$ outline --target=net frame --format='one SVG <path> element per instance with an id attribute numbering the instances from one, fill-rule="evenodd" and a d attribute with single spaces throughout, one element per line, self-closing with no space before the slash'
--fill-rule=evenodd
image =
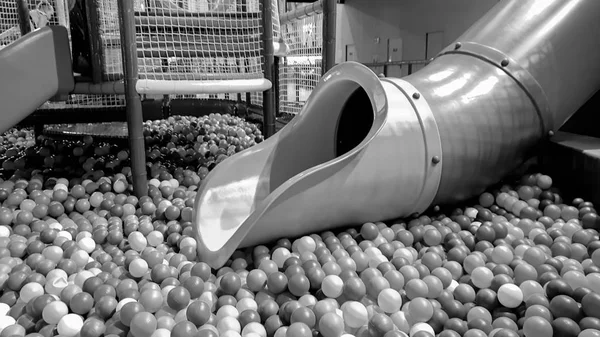
<path id="1" fill-rule="evenodd" d="M 248 0 L 239 3 L 233 0 L 135 0 L 136 15 L 136 33 L 139 79 L 137 89 L 142 94 L 170 94 L 178 97 L 182 96 L 203 98 L 207 95 L 239 93 L 250 91 L 263 91 L 271 87 L 271 83 L 263 78 L 262 36 L 262 15 L 261 2 L 257 0 Z M 108 81 L 121 80 L 122 70 L 117 5 L 117 0 L 94 0 L 97 7 L 99 37 L 102 42 L 102 80 Z"/>
<path id="2" fill-rule="evenodd" d="M 322 75 L 323 49 L 323 23 L 324 17 L 322 3 L 315 3 L 310 5 L 292 6 L 288 3 L 289 9 L 281 17 L 281 29 L 283 38 L 289 47 L 287 56 L 280 60 L 278 71 L 279 110 L 280 114 L 287 114 L 296 115 L 300 112 L 311 93 L 318 83 Z"/>
<path id="3" fill-rule="evenodd" d="M 141 47 L 140 80 L 137 87 L 141 94 L 154 95 L 143 87 L 145 82 L 156 79 L 163 81 L 163 86 L 159 91 L 171 92 L 167 99 L 215 99 L 241 102 L 246 91 L 246 100 L 259 107 L 262 105 L 262 91 L 273 85 L 264 79 L 263 72 L 261 4 L 260 0 L 247 0 L 242 4 L 229 0 L 217 0 L 212 5 L 219 14 L 191 15 L 187 13 L 182 14 L 181 10 L 202 12 L 202 3 L 208 6 L 210 0 L 179 1 L 173 6 L 174 0 L 135 0 L 139 32 L 143 32 L 143 24 L 152 25 L 157 23 L 156 18 L 142 13 L 159 9 L 170 14 L 159 19 L 164 23 L 188 24 L 195 17 L 204 17 L 206 24 L 212 25 L 212 29 L 221 30 L 221 36 L 231 44 L 228 48 L 224 48 L 217 43 L 208 41 L 208 50 L 199 49 L 195 39 L 190 39 L 190 34 L 181 34 L 182 28 L 176 28 L 180 36 L 179 43 L 194 46 L 196 54 L 165 55 L 164 51 Z M 121 65 L 119 30 L 117 0 L 95 0 L 99 22 L 102 28 L 100 32 L 103 39 L 102 61 L 105 66 L 103 70 L 103 81 L 120 80 L 119 72 Z M 39 109 L 93 109 L 125 106 L 124 95 L 114 94 L 109 90 L 100 90 L 100 96 L 98 92 L 89 95 L 80 93 L 71 95 L 64 102 L 46 102 Z M 57 10 L 47 24 L 69 25 L 68 0 L 47 0 Z M 159 34 L 155 34 L 155 41 L 150 38 L 152 34 L 144 35 L 140 33 L 142 47 L 147 46 L 169 47 L 178 45 L 168 38 L 161 42 Z M 280 41 L 279 9 L 278 0 L 273 0 L 272 7 L 274 41 Z M 16 7 L 15 3 L 10 1 L 12 23 L 17 29 L 11 42 L 20 37 Z M 250 48 L 251 57 L 233 59 L 238 51 L 234 43 L 240 48 Z M 209 61 L 190 58 L 184 56 L 210 56 Z M 158 66 L 174 71 L 169 72 L 161 71 L 158 77 L 155 71 Z M 246 40 L 239 36 L 240 29 L 246 33 Z M 244 86 L 235 85 L 235 81 L 245 81 Z M 245 13 L 237 13 L 240 7 L 245 7 Z M 204 88 L 198 89 L 199 82 L 206 84 Z M 162 57 L 161 61 L 152 60 L 154 56 Z M 248 95 L 248 88 L 257 89 Z M 203 68 L 211 68 L 210 71 L 202 72 Z M 34 6 L 30 4 L 30 10 L 37 10 Z M 220 35 L 213 32 L 213 37 Z M 110 26 L 111 22 L 117 25 Z"/>
<path id="4" fill-rule="evenodd" d="M 72 0 L 26 0 L 27 9 L 29 10 L 29 24 L 32 30 L 48 25 L 61 25 L 65 27 L 70 28 L 70 7 L 73 3 Z M 73 94 L 68 96 L 66 100 L 62 101 L 48 101 L 38 108 L 42 110 L 55 109 L 92 109 L 121 107 L 125 107 L 124 96 L 111 94 L 103 95 Z M 0 49 L 4 46 L 14 42 L 22 36 L 19 25 L 20 22 L 18 13 L 17 2 L 13 0 L 0 0 Z M 70 37 L 70 29 L 68 31 Z"/>
<path id="5" fill-rule="evenodd" d="M 9 44 L 15 41 L 21 37 L 21 32 L 19 26 L 19 17 L 16 2 L 11 0 L 0 0 L 0 49 Z"/>

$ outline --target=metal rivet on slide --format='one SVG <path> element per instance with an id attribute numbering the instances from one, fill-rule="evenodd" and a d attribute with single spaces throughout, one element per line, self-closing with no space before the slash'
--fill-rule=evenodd
<path id="1" fill-rule="evenodd" d="M 415 99 L 419 99 L 421 95 L 417 92 L 416 92 L 411 96 Z"/>
<path id="2" fill-rule="evenodd" d="M 432 159 L 432 163 L 434 164 L 438 164 L 441 160 L 439 156 L 433 156 Z"/>

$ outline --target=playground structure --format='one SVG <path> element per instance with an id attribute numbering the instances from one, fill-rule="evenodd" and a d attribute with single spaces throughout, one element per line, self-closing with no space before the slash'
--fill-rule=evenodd
<path id="1" fill-rule="evenodd" d="M 335 40 L 335 21 L 329 25 L 331 38 L 323 39 L 323 11 L 327 10 L 327 1 L 320 1 L 297 8 L 290 12 L 280 11 L 278 0 L 209 1 L 205 0 L 175 1 L 167 0 L 137 0 L 132 2 L 135 29 L 136 55 L 139 93 L 145 98 L 159 98 L 168 100 L 183 100 L 220 101 L 231 107 L 240 102 L 267 111 L 266 117 L 275 108 L 263 103 L 263 91 L 272 87 L 276 94 L 283 92 L 283 102 L 293 101 L 301 105 L 308 93 L 316 84 L 323 71 L 322 63 L 323 41 Z M 119 3 L 115 0 L 76 1 L 54 0 L 36 2 L 6 0 L 0 3 L 0 46 L 9 44 L 32 29 L 39 28 L 34 22 L 36 16 L 46 18 L 46 24 L 70 27 L 70 33 L 84 31 L 85 38 L 82 42 L 79 36 L 71 36 L 75 49 L 84 43 L 88 71 L 82 77 L 87 84 L 79 84 L 66 101 L 46 103 L 40 108 L 54 110 L 77 109 L 112 109 L 125 107 L 123 79 L 122 42 L 124 38 L 119 25 Z M 299 109 L 286 109 L 287 104 L 271 100 L 275 106 L 282 106 L 281 113 L 294 113 Z M 74 50 L 73 62 L 77 64 L 81 55 Z M 288 50 L 291 60 L 277 58 L 285 55 Z M 286 22 L 280 24 L 279 12 Z M 70 17 L 74 17 L 74 23 L 70 26 Z M 334 64 L 331 58 L 328 69 Z M 278 78 L 278 83 L 273 84 L 274 78 Z M 19 11 L 20 7 L 26 7 L 25 11 Z M 46 13 L 42 8 L 51 8 Z M 270 54 L 276 55 L 274 62 Z M 29 28 L 25 22 L 32 22 Z M 331 11 L 336 7 L 329 5 Z"/>
<path id="2" fill-rule="evenodd" d="M 502 0 L 422 69 L 404 78 L 382 78 L 365 66 L 351 61 L 337 65 L 322 77 L 300 115 L 272 137 L 221 162 L 203 181 L 195 198 L 193 222 L 199 257 L 215 268 L 222 267 L 237 248 L 250 247 L 284 237 L 291 238 L 369 221 L 385 221 L 420 215 L 438 205 L 450 205 L 467 200 L 500 181 L 532 157 L 540 155 L 542 145 L 547 145 L 564 123 L 600 89 L 600 44 L 599 2 L 583 0 Z M 563 170 L 573 170 L 568 160 L 563 163 Z M 565 67 L 575 57 L 577 62 Z M 586 165 L 574 165 L 579 170 Z"/>
<path id="3" fill-rule="evenodd" d="M 335 1 L 323 0 L 308 4 L 285 8 L 284 1 L 269 1 L 270 9 L 263 7 L 263 0 L 247 0 L 214 4 L 205 0 L 181 1 L 157 1 L 135 0 L 133 6 L 135 20 L 138 79 L 145 115 L 160 118 L 172 113 L 195 113 L 199 110 L 245 114 L 251 111 L 268 117 L 262 121 L 272 130 L 275 117 L 298 114 L 323 73 L 335 63 Z M 74 92 L 59 101 L 48 101 L 42 105 L 29 121 L 56 122 L 86 122 L 124 120 L 125 98 L 124 89 L 118 2 L 114 0 L 79 1 L 71 0 L 18 1 L 4 0 L 0 5 L 0 46 L 9 44 L 28 32 L 45 24 L 69 27 L 72 42 L 74 71 L 81 74 Z M 265 57 L 264 33 L 272 32 L 274 58 L 272 66 L 267 67 L 269 57 Z M 263 104 L 263 88 L 269 87 L 269 81 L 273 90 L 271 104 Z M 385 72 L 386 65 L 372 65 L 372 69 L 378 73 Z M 273 29 L 268 31 L 261 29 L 266 23 Z M 264 70 L 271 70 L 267 80 Z M 401 62 L 410 68 L 412 62 Z M 103 112 L 89 115 L 89 111 Z M 268 10 L 272 15 L 262 15 Z"/>
<path id="4" fill-rule="evenodd" d="M 90 45 L 89 72 L 74 78 L 65 51 L 76 48 L 72 29 L 70 42 L 65 28 L 53 26 L 46 7 L 13 6 L 19 30 L 0 36 L 9 42 L 0 52 L 0 70 L 5 76 L 5 90 L 0 90 L 7 105 L 2 128 L 10 127 L 46 101 L 43 112 L 71 105 L 93 106 L 85 101 L 90 97 L 108 98 L 97 105 L 126 107 L 134 188 L 137 195 L 147 194 L 142 129 L 142 102 L 157 97 L 168 103 L 179 100 L 220 101 L 233 107 L 261 105 L 266 136 L 273 134 L 276 110 L 301 114 L 268 140 L 226 159 L 204 179 L 195 201 L 193 223 L 200 257 L 214 267 L 222 265 L 235 249 L 285 236 L 290 237 L 359 222 L 390 219 L 418 214 L 434 205 L 459 202 L 482 191 L 539 151 L 539 146 L 550 137 L 600 88 L 599 46 L 580 42 L 599 41 L 598 3 L 585 0 L 503 0 L 456 41 L 416 73 L 402 79 L 382 78 L 365 66 L 350 62 L 332 68 L 335 27 L 331 22 L 335 1 L 324 0 L 275 16 L 272 1 L 258 2 L 258 11 L 250 11 L 250 1 L 243 2 L 240 13 L 237 7 L 220 7 L 215 13 L 173 1 L 137 2 L 106 0 L 86 9 Z M 316 39 L 290 38 L 303 29 L 314 29 Z M 300 87 L 314 89 L 304 105 Z M 576 54 L 579 62 L 565 67 Z M 45 16 L 50 27 L 40 28 Z M 390 64 L 370 64 L 372 68 L 385 67 Z M 37 10 L 37 19 L 26 12 Z M 25 35 L 17 40 L 13 34 Z"/>
<path id="5" fill-rule="evenodd" d="M 0 47 L 10 46 L 22 36 L 47 25 L 68 27 L 75 76 L 73 89 L 46 99 L 29 121 L 90 120 L 111 110 L 122 119 L 126 114 L 132 153 L 133 169 L 141 183 L 135 186 L 143 186 L 143 141 L 141 135 L 142 105 L 148 102 L 159 102 L 162 115 L 176 102 L 187 101 L 194 109 L 213 110 L 216 106 L 220 111 L 236 114 L 257 111 L 262 115 L 264 133 L 268 136 L 274 133 L 277 106 L 281 106 L 284 113 L 295 113 L 299 109 L 286 109 L 287 105 L 276 102 L 281 87 L 292 93 L 302 90 L 309 91 L 315 86 L 321 74 L 333 65 L 333 58 L 326 64 L 322 62 L 323 41 L 335 42 L 335 22 L 329 26 L 329 34 L 334 38 L 322 39 L 324 11 L 335 9 L 335 1 L 324 0 L 284 13 L 285 23 L 280 26 L 278 0 L 206 1 L 138 0 L 134 1 L 100 0 L 91 1 L 47 0 L 36 2 L 4 0 L 0 4 Z M 304 73 L 286 71 L 289 62 L 277 60 L 290 51 L 286 39 L 294 43 L 291 55 L 312 69 L 311 82 L 302 84 Z M 291 39 L 302 35 L 294 29 L 307 29 L 305 21 L 310 21 L 311 41 Z M 31 111 L 18 111 L 18 120 L 27 117 Z M 304 103 L 296 94 L 293 99 L 298 107 Z M 143 187 L 136 193 L 144 194 Z"/>

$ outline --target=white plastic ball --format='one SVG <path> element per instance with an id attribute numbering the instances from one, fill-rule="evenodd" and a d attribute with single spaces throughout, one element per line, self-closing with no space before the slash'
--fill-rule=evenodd
<path id="1" fill-rule="evenodd" d="M 84 322 L 82 317 L 76 314 L 68 314 L 60 318 L 62 319 L 58 322 L 57 329 L 58 333 L 62 336 L 71 337 L 77 335 L 81 330 L 83 326 Z"/>

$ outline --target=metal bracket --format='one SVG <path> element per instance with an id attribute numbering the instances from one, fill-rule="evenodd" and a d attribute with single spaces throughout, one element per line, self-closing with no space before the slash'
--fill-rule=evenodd
<path id="1" fill-rule="evenodd" d="M 441 180 L 443 163 L 442 156 L 442 144 L 438 126 L 430 106 L 424 98 L 412 84 L 404 80 L 395 78 L 387 78 L 381 80 L 391 83 L 395 86 L 403 93 L 410 103 L 420 123 L 426 150 L 424 167 L 428 170 L 424 176 L 423 189 L 416 201 L 416 207 L 415 211 L 420 214 L 426 211 L 432 204 L 437 194 Z"/>

